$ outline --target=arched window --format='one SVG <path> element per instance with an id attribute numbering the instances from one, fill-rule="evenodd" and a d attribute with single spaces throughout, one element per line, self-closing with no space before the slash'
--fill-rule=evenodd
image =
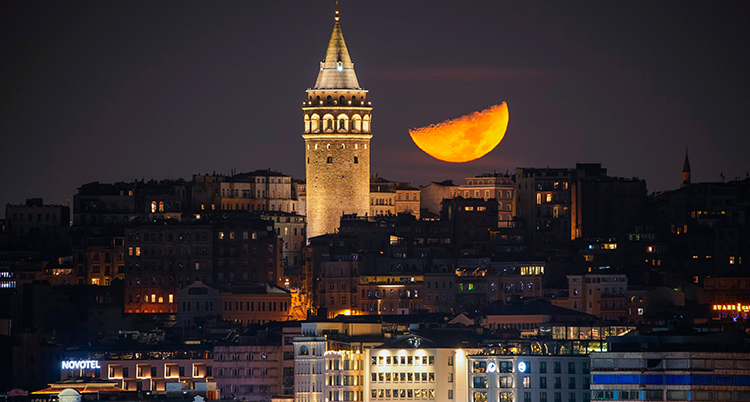
<path id="1" fill-rule="evenodd" d="M 317 96 L 317 99 L 316 99 L 319 104 L 323 104 L 322 103 L 320 96 Z"/>
<path id="2" fill-rule="evenodd" d="M 363 122 L 362 132 L 369 133 L 370 131 L 370 117 L 369 115 L 365 115 Z"/>
<path id="3" fill-rule="evenodd" d="M 348 119 L 348 115 L 341 113 L 343 114 L 339 114 L 336 118 L 338 121 L 337 130 L 340 131 L 345 131 L 349 129 Z"/>
<path id="4" fill-rule="evenodd" d="M 361 116 L 359 115 L 355 115 L 353 116 L 352 117 L 352 131 L 355 132 L 360 132 L 362 128 L 362 123 Z"/>
<path id="5" fill-rule="evenodd" d="M 353 158 L 353 162 L 356 164 L 358 164 L 358 156 L 354 156 Z"/>
<path id="6" fill-rule="evenodd" d="M 355 104 L 356 100 L 356 96 L 353 95 L 351 99 L 351 103 L 354 104 Z"/>
<path id="7" fill-rule="evenodd" d="M 326 100 L 327 102 L 327 104 L 332 104 L 332 96 L 328 95 Z"/>
<path id="8" fill-rule="evenodd" d="M 345 149 L 345 144 L 341 144 L 341 149 Z"/>
<path id="9" fill-rule="evenodd" d="M 315 133 L 320 131 L 321 127 L 320 126 L 320 118 L 318 114 L 313 114 L 311 118 L 311 128 L 310 126 L 311 131 Z"/>
<path id="10" fill-rule="evenodd" d="M 333 160 L 332 156 L 329 155 L 327 158 L 327 163 L 330 164 L 334 161 Z"/>
<path id="11" fill-rule="evenodd" d="M 339 104 L 342 105 L 345 103 L 345 98 L 342 94 L 342 96 L 340 96 L 339 100 Z"/>
<path id="12" fill-rule="evenodd" d="M 305 114 L 304 119 L 304 129 L 306 133 L 309 133 L 311 129 L 310 120 L 309 116 Z"/>
<path id="13" fill-rule="evenodd" d="M 164 212 L 164 203 L 165 202 L 161 201 L 159 203 L 159 212 Z"/>
<path id="14" fill-rule="evenodd" d="M 333 130 L 333 119 L 327 119 L 326 122 L 326 130 L 331 131 Z"/>
<path id="15" fill-rule="evenodd" d="M 307 346 L 301 346 L 299 351 L 299 355 L 309 355 L 309 350 Z"/>

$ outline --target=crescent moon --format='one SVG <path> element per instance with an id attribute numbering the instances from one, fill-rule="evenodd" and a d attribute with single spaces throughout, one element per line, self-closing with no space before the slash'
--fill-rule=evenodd
<path id="1" fill-rule="evenodd" d="M 409 131 L 411 138 L 418 147 L 431 156 L 439 160 L 456 163 L 468 162 L 482 157 L 494 149 L 503 139 L 507 128 L 509 117 L 507 103 L 490 107 L 485 110 L 426 127 L 418 128 Z"/>

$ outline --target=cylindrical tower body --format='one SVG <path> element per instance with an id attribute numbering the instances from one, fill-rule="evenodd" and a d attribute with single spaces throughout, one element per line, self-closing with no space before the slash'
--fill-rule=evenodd
<path id="1" fill-rule="evenodd" d="M 307 90 L 307 99 L 303 102 L 306 161 L 307 238 L 338 231 L 342 214 L 356 214 L 363 217 L 369 212 L 370 172 L 371 104 L 367 96 L 367 91 L 359 86 L 337 19 L 331 39 L 314 88 Z"/>

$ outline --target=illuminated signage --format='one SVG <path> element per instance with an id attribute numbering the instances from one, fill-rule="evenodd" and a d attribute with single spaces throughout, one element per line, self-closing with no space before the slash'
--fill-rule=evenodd
<path id="1" fill-rule="evenodd" d="M 497 368 L 495 363 L 494 362 L 490 362 L 487 367 L 487 368 L 488 373 L 493 373 L 497 371 Z"/>
<path id="2" fill-rule="evenodd" d="M 100 369 L 99 361 L 94 360 L 82 360 L 78 361 L 62 361 L 62 370 L 81 369 Z"/>
<path id="3" fill-rule="evenodd" d="M 740 303 L 736 303 L 738 304 L 727 304 L 713 305 L 713 310 L 718 311 L 729 311 L 746 312 L 750 312 L 750 305 L 744 305 Z"/>
<path id="4" fill-rule="evenodd" d="M 526 372 L 527 368 L 527 366 L 525 362 L 519 362 L 517 366 L 518 367 L 518 371 L 522 373 Z"/>

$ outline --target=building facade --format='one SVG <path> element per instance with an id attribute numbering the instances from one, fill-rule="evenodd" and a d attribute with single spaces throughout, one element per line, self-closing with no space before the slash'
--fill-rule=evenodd
<path id="1" fill-rule="evenodd" d="M 459 193 L 465 198 L 480 198 L 485 200 L 496 199 L 498 203 L 498 222 L 500 227 L 507 226 L 506 222 L 510 222 L 514 214 L 515 191 L 513 178 L 508 174 L 495 173 L 493 174 L 486 173 L 478 176 L 466 178 L 466 184 L 459 187 Z"/>

